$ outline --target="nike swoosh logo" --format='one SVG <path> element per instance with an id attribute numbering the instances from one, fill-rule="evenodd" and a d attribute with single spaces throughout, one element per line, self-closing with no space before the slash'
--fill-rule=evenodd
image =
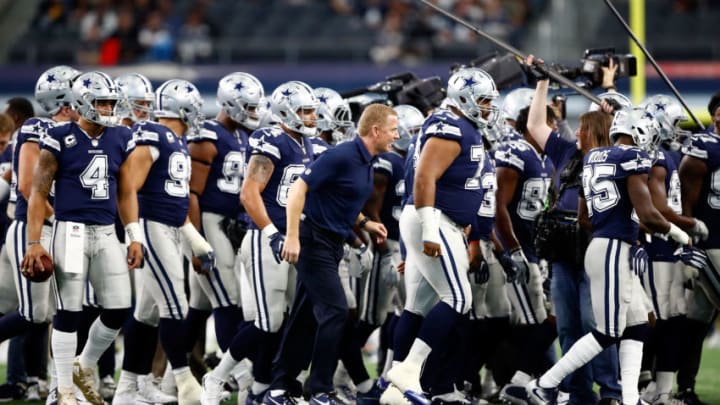
<path id="1" fill-rule="evenodd" d="M 534 396 L 543 400 L 546 400 L 546 398 L 544 394 L 542 389 L 538 388 L 533 388 L 532 391 Z"/>
<path id="2" fill-rule="evenodd" d="M 320 405 L 329 405 L 330 403 L 330 401 L 321 401 L 317 399 L 314 399 L 314 403 Z"/>

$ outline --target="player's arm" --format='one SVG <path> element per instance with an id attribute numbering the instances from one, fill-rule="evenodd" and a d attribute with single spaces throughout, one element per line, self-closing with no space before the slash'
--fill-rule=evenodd
<path id="1" fill-rule="evenodd" d="M 28 226 L 28 238 L 26 255 L 23 259 L 22 268 L 31 273 L 36 270 L 42 271 L 43 266 L 40 261 L 41 256 L 50 256 L 40 243 L 42 228 L 45 217 L 47 201 L 58 166 L 57 158 L 48 150 L 42 150 L 39 154 L 38 164 L 34 170 L 33 175 L 32 187 L 28 202 L 27 218 Z"/>
<path id="2" fill-rule="evenodd" d="M 23 143 L 23 144 L 18 155 L 18 173 L 17 186 L 18 190 L 28 202 L 31 193 L 33 178 L 33 173 L 39 159 L 40 153 L 40 148 L 37 142 L 28 141 Z M 45 204 L 45 218 L 48 218 L 52 216 L 54 211 L 52 206 L 49 202 Z M 6 173 L 11 175 L 11 171 L 7 171 Z"/>
<path id="3" fill-rule="evenodd" d="M 546 102 L 548 90 L 549 80 L 541 80 L 537 82 L 535 94 L 533 97 L 528 114 L 527 129 L 531 136 L 538 144 L 543 151 L 547 141 L 553 129 L 547 124 L 547 109 Z"/>
<path id="4" fill-rule="evenodd" d="M 190 143 L 188 146 L 189 153 L 192 161 L 191 166 L 190 191 L 189 200 L 189 217 L 191 222 L 197 229 L 201 229 L 201 213 L 199 205 L 199 196 L 203 194 L 213 161 L 217 155 L 217 149 L 214 143 L 209 141 L 203 141 L 196 143 Z"/>
<path id="5" fill-rule="evenodd" d="M 521 247 L 514 233 L 512 222 L 508 207 L 512 200 L 517 189 L 519 178 L 519 174 L 517 170 L 506 167 L 497 167 L 497 183 L 498 185 L 496 193 L 496 229 L 500 237 L 505 244 L 505 247 L 509 252 Z"/>
<path id="6" fill-rule="evenodd" d="M 245 178 L 243 182 L 240 194 L 240 199 L 243 206 L 254 223 L 262 230 L 267 226 L 272 224 L 263 201 L 261 194 L 267 185 L 274 171 L 274 165 L 269 157 L 257 154 L 253 154 L 250 158 Z M 287 200 L 290 201 L 290 196 Z"/>
<path id="7" fill-rule="evenodd" d="M 708 173 L 708 168 L 705 162 L 702 160 L 691 156 L 685 155 L 681 161 L 679 169 L 679 174 L 681 185 L 681 194 L 683 214 L 689 216 L 693 216 L 693 209 L 699 201 L 702 187 Z"/>
<path id="8" fill-rule="evenodd" d="M 413 193 L 414 191 L 415 206 L 423 226 L 423 252 L 427 255 L 432 257 L 441 255 L 439 232 L 439 211 L 434 208 L 436 191 L 436 183 L 461 152 L 461 146 L 459 142 L 431 136 L 426 142 L 421 152 L 415 173 Z"/>
<path id="9" fill-rule="evenodd" d="M 641 223 L 651 231 L 657 233 L 671 237 L 678 242 L 686 245 L 689 241 L 689 236 L 674 224 L 665 220 L 665 219 L 652 203 L 652 198 L 647 184 L 649 175 L 642 173 L 627 176 L 627 187 L 630 199 Z"/>
<path id="10" fill-rule="evenodd" d="M 303 211 L 308 190 L 308 185 L 301 176 L 291 186 L 288 195 L 288 200 L 286 208 L 286 237 L 282 252 L 282 259 L 292 264 L 297 263 L 300 251 L 299 234 L 299 225 L 301 216 Z"/>
<path id="11" fill-rule="evenodd" d="M 684 229 L 692 229 L 695 225 L 695 219 L 676 214 L 670 207 L 667 202 L 667 193 L 665 185 L 665 180 L 667 175 L 667 171 L 663 166 L 655 165 L 650 170 L 648 182 L 648 188 L 650 192 L 653 204 L 665 219 L 675 224 Z"/>
<path id="12" fill-rule="evenodd" d="M 144 243 L 139 223 L 139 209 L 137 193 L 145 182 L 154 161 L 152 155 L 150 146 L 142 145 L 134 149 L 120 167 L 118 177 L 118 213 L 124 225 L 129 240 L 127 258 L 129 270 L 142 266 L 142 247 Z"/>
<path id="13" fill-rule="evenodd" d="M 386 191 L 389 183 L 389 179 L 387 175 L 376 171 L 374 174 L 373 189 L 370 197 L 363 207 L 362 212 L 371 220 L 378 223 L 381 223 L 380 215 L 383 204 Z M 384 243 L 379 243 L 377 248 L 383 251 L 387 250 L 387 245 Z M 366 226 L 369 221 L 365 221 L 362 225 Z M 364 217 L 359 220 L 364 221 Z"/>

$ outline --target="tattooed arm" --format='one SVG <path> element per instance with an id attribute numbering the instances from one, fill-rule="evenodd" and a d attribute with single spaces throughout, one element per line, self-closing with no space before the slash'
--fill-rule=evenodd
<path id="1" fill-rule="evenodd" d="M 51 189 L 54 178 L 58 168 L 58 163 L 54 155 L 50 152 L 46 150 L 41 150 L 38 163 L 34 171 L 30 196 L 28 203 L 27 217 L 28 229 L 28 242 L 27 251 L 23 261 L 22 268 L 26 269 L 30 272 L 37 268 L 43 268 L 39 261 L 41 256 L 49 256 L 48 252 L 39 243 L 41 236 L 43 223 L 46 216 L 46 207 L 48 204 L 48 196 Z"/>
<path id="2" fill-rule="evenodd" d="M 269 217 L 261 195 L 267 184 L 274 170 L 274 165 L 268 157 L 260 155 L 252 155 L 248 163 L 248 167 L 241 191 L 240 198 L 244 208 L 254 222 L 261 230 L 272 223 Z"/>

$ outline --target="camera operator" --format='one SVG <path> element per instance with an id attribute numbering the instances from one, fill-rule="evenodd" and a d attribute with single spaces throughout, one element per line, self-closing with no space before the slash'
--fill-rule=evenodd
<path id="1" fill-rule="evenodd" d="M 595 325 L 590 295 L 589 280 L 584 270 L 583 259 L 586 247 L 586 237 L 579 228 L 577 220 L 578 200 L 581 184 L 583 155 L 593 148 L 610 145 L 609 132 L 612 117 L 609 113 L 610 107 L 604 100 L 601 104 L 602 111 L 590 111 L 580 116 L 580 128 L 575 132 L 576 140 L 571 141 L 563 138 L 546 123 L 546 103 L 549 80 L 532 65 L 534 59 L 531 54 L 525 62 L 537 73 L 538 79 L 535 95 L 530 107 L 527 128 L 532 137 L 551 160 L 556 169 L 553 181 L 553 191 L 550 195 L 549 210 L 543 214 L 538 224 L 536 243 L 539 255 L 550 261 L 552 270 L 551 293 L 557 321 L 557 328 L 561 346 L 564 353 L 583 335 L 593 330 Z M 588 364 L 575 372 L 563 382 L 562 389 L 570 393 L 570 404 L 582 404 L 597 403 L 593 388 L 593 379 L 600 386 L 601 404 L 618 404 L 621 400 L 621 389 L 618 383 L 618 355 L 615 346 L 607 349 Z M 611 83 L 615 72 L 612 65 L 603 69 L 604 78 L 603 85 Z M 611 90 L 615 85 L 607 85 Z"/>

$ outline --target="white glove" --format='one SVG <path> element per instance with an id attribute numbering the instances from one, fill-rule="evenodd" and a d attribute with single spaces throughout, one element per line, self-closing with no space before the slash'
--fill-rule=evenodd
<path id="1" fill-rule="evenodd" d="M 516 268 L 516 273 L 515 280 L 523 283 L 528 283 L 530 270 L 529 269 L 529 263 L 521 248 L 518 248 L 511 252 L 511 259 L 514 264 Z"/>
<path id="2" fill-rule="evenodd" d="M 664 235 L 671 238 L 682 245 L 686 245 L 690 243 L 690 238 L 688 234 L 671 222 L 669 231 Z"/>
<path id="3" fill-rule="evenodd" d="M 709 235 L 709 230 L 704 222 L 696 218 L 695 219 L 695 225 L 690 229 L 688 233 L 697 239 L 704 241 L 708 239 Z"/>
<path id="4" fill-rule="evenodd" d="M 199 232 L 195 228 L 192 223 L 188 222 L 180 227 L 180 231 L 189 243 L 192 251 L 193 256 L 200 257 L 206 255 L 211 252 L 213 252 L 213 248 L 211 246 Z"/>
<path id="5" fill-rule="evenodd" d="M 440 231 L 440 219 L 441 211 L 431 206 L 427 206 L 416 209 L 421 222 L 422 228 L 422 240 L 425 242 L 431 242 L 439 245 L 441 244 Z"/>
<path id="6" fill-rule="evenodd" d="M 351 277 L 359 278 L 371 270 L 374 256 L 372 251 L 364 244 L 357 248 L 350 247 L 348 250 L 348 272 Z"/>
<path id="7" fill-rule="evenodd" d="M 381 274 L 381 279 L 384 284 L 388 287 L 392 288 L 397 286 L 399 281 L 397 269 L 392 259 L 392 251 L 388 251 L 381 255 L 379 266 Z"/>

